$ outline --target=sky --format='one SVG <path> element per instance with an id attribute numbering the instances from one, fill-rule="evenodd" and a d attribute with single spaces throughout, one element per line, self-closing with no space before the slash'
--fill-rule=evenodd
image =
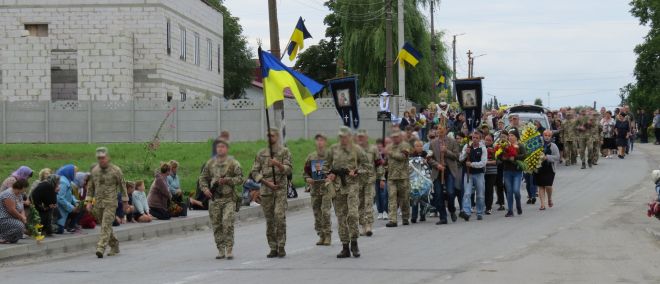
<path id="1" fill-rule="evenodd" d="M 642 41 L 649 28 L 638 25 L 639 21 L 629 13 L 629 0 L 496 0 L 443 0 L 434 13 L 436 31 L 444 33 L 443 42 L 450 52 L 453 34 L 464 34 L 457 37 L 457 77 L 467 78 L 467 51 L 471 50 L 476 56 L 484 54 L 474 60 L 474 76 L 483 76 L 484 101 L 496 96 L 499 102 L 505 104 L 532 103 L 537 98 L 541 98 L 545 106 L 556 108 L 563 106 L 592 105 L 596 101 L 598 107 L 613 108 L 620 103 L 619 88 L 635 80 L 633 74 L 636 56 L 633 51 L 634 47 Z M 313 37 L 305 41 L 305 47 L 314 44 L 324 37 L 326 27 L 322 20 L 329 12 L 322 4 L 325 0 L 279 0 L 277 4 L 280 35 L 280 46 L 283 50 L 299 17 L 303 16 L 307 28 Z M 238 17 L 251 47 L 255 50 L 260 40 L 264 49 L 269 49 L 268 5 L 266 0 L 226 0 L 225 3 L 233 15 Z M 294 63 L 284 59 L 284 63 L 290 66 Z M 451 52 L 446 60 L 451 65 Z M 426 10 L 425 15 L 430 18 L 430 11 Z"/>

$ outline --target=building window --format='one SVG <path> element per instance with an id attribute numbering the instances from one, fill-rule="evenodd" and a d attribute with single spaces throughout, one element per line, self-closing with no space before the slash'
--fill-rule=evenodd
<path id="1" fill-rule="evenodd" d="M 195 65 L 200 65 L 200 41 L 199 34 L 195 33 L 194 36 L 194 61 Z"/>
<path id="2" fill-rule="evenodd" d="M 46 24 L 25 24 L 25 30 L 29 31 L 29 36 L 38 37 L 48 37 L 48 25 Z"/>
<path id="3" fill-rule="evenodd" d="M 222 48 L 219 44 L 217 50 L 218 48 L 217 67 L 218 73 L 221 73 L 221 64 Z"/>
<path id="4" fill-rule="evenodd" d="M 181 89 L 180 92 L 180 100 L 181 102 L 185 102 L 187 98 L 187 95 L 185 90 L 183 89 Z"/>
<path id="5" fill-rule="evenodd" d="M 186 30 L 184 27 L 180 27 L 181 35 L 180 57 L 181 60 L 185 61 L 186 59 Z"/>
<path id="6" fill-rule="evenodd" d="M 208 65 L 208 70 L 212 71 L 213 69 L 212 63 L 213 61 L 213 47 L 211 39 L 207 39 L 207 47 Z"/>
<path id="7" fill-rule="evenodd" d="M 166 46 L 167 54 L 170 55 L 171 53 L 171 22 L 168 18 L 167 20 L 166 25 Z"/>

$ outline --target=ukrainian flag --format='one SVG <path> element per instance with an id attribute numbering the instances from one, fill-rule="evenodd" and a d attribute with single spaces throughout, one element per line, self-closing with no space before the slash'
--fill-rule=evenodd
<path id="1" fill-rule="evenodd" d="M 304 39 L 311 38 L 312 37 L 307 30 L 304 24 L 302 17 L 300 17 L 295 28 L 293 33 L 290 39 L 290 43 L 287 48 L 287 54 L 289 54 L 289 60 L 292 61 L 294 60 L 299 50 L 302 50 L 304 47 Z"/>
<path id="2" fill-rule="evenodd" d="M 323 89 L 323 85 L 318 83 L 304 75 L 287 67 L 271 54 L 267 52 L 263 51 L 259 47 L 259 59 L 260 59 L 266 105 L 266 107 L 270 107 L 273 103 L 284 100 L 285 93 L 291 93 L 296 100 L 305 116 L 317 109 L 314 95 Z"/>
<path id="3" fill-rule="evenodd" d="M 419 52 L 412 47 L 412 45 L 406 42 L 401 50 L 398 55 L 396 60 L 394 61 L 399 60 L 400 65 L 404 65 L 404 62 L 408 62 L 410 64 L 414 67 L 417 65 L 422 56 Z"/>
<path id="4" fill-rule="evenodd" d="M 445 87 L 446 89 L 446 75 L 443 71 L 443 73 L 440 77 L 436 83 L 436 87 Z"/>

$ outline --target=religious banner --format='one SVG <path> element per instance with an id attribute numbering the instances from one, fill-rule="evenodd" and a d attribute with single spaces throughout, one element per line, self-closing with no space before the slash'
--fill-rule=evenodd
<path id="1" fill-rule="evenodd" d="M 360 120 L 358 110 L 358 80 L 356 76 L 334 79 L 328 81 L 328 88 L 332 94 L 335 105 L 340 118 L 345 126 L 355 128 L 353 129 L 358 129 Z"/>
<path id="2" fill-rule="evenodd" d="M 454 88 L 456 91 L 457 100 L 462 110 L 464 111 L 467 125 L 470 132 L 474 129 L 479 127 L 481 122 L 482 108 L 482 78 L 474 78 L 472 79 L 462 79 L 454 80 Z"/>

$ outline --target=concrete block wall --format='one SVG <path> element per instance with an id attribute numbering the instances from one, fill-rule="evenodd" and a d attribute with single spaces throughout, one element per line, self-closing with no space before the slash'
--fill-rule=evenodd
<path id="1" fill-rule="evenodd" d="M 217 47 L 222 41 L 222 16 L 216 11 L 200 1 L 194 0 L 177 1 L 173 0 L 132 0 L 110 1 L 86 0 L 56 0 L 42 1 L 27 0 L 23 1 L 0 1 L 0 61 L 7 64 L 0 65 L 0 73 L 3 79 L 0 88 L 0 100 L 50 100 L 50 81 L 40 77 L 49 77 L 50 66 L 37 68 L 37 64 L 50 65 L 49 51 L 54 50 L 75 50 L 78 54 L 78 99 L 117 100 L 166 100 L 167 85 L 173 85 L 172 89 L 190 89 L 188 99 L 207 94 L 222 95 L 222 76 L 217 70 Z M 188 59 L 184 65 L 178 58 L 178 42 L 176 38 L 179 23 L 187 27 Z M 25 24 L 48 24 L 48 38 L 20 37 L 25 25 Z M 208 70 L 206 38 L 213 40 L 215 58 L 213 62 L 215 72 Z M 172 23 L 172 55 L 168 56 L 166 50 L 166 21 L 168 17 Z M 194 65 L 194 32 L 200 33 L 200 66 Z M 23 70 L 40 70 L 25 73 L 37 77 L 37 82 L 16 81 L 14 77 L 24 77 Z M 138 75 L 146 73 L 151 75 L 144 77 Z M 34 64 L 27 67 L 21 64 Z"/>

